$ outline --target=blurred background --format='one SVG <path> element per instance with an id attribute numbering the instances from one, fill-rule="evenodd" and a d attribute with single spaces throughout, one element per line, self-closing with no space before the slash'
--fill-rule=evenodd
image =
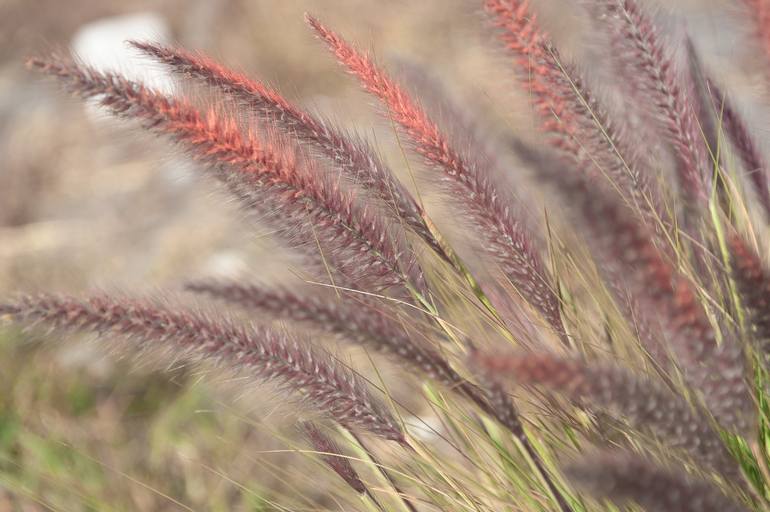
<path id="1" fill-rule="evenodd" d="M 345 75 L 305 27 L 302 14 L 308 10 L 389 65 L 405 58 L 424 66 L 493 130 L 513 130 L 533 136 L 525 93 L 517 91 L 504 56 L 497 52 L 474 0 L 315 0 L 0 0 L 0 295 L 26 291 L 78 291 L 95 288 L 145 290 L 176 287 L 185 278 L 215 274 L 240 275 L 256 269 L 269 276 L 285 271 L 269 239 L 242 219 L 236 208 L 194 175 L 180 154 L 129 125 L 109 121 L 24 69 L 24 58 L 57 49 L 74 48 L 86 62 L 112 67 L 164 86 L 165 80 L 156 64 L 131 61 L 134 56 L 120 41 L 125 38 L 158 39 L 201 50 L 282 90 L 289 98 L 317 110 L 366 135 L 377 134 L 377 145 L 395 168 L 405 167 L 392 133 L 351 78 Z M 238 395 L 211 388 L 190 370 L 161 371 L 112 358 L 86 343 L 43 343 L 22 332 L 0 330 L 0 510 L 274 510 L 273 497 L 294 494 L 297 507 L 340 507 L 323 497 L 326 482 L 315 473 L 311 480 L 317 494 L 292 489 L 309 464 L 282 437 L 291 420 Z M 711 56 L 707 62 L 745 103 L 762 94 L 765 76 L 732 0 L 679 0 L 665 12 L 686 20 L 698 46 Z M 547 26 L 565 53 L 596 73 L 601 88 L 603 47 L 590 38 L 590 23 L 573 0 L 537 0 Z M 763 109 L 751 109 L 754 123 L 767 118 Z M 439 223 L 452 224 L 441 217 L 441 205 L 433 204 Z"/>

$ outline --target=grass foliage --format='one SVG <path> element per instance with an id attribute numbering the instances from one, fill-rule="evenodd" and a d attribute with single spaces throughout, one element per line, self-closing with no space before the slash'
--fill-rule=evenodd
<path id="1" fill-rule="evenodd" d="M 525 0 L 484 0 L 483 9 L 510 79 L 528 92 L 542 141 L 534 145 L 509 132 L 491 136 L 467 104 L 457 103 L 423 69 L 408 65 L 392 76 L 373 58 L 310 14 L 305 17 L 311 31 L 367 94 L 375 98 L 389 133 L 403 146 L 407 170 L 436 187 L 474 243 L 468 248 L 442 233 L 422 200 L 367 140 L 288 100 L 281 92 L 198 53 L 143 41 L 130 44 L 167 68 L 181 87 L 171 96 L 115 73 L 96 70 L 65 54 L 29 59 L 29 68 L 55 78 L 69 92 L 166 139 L 196 162 L 202 177 L 239 202 L 251 220 L 269 228 L 303 262 L 292 281 L 192 279 L 173 297 L 29 295 L 1 299 L 0 314 L 11 326 L 2 344 L 1 377 L 12 392 L 0 400 L 0 483 L 15 495 L 50 509 L 376 510 L 562 511 L 620 510 L 632 503 L 648 511 L 760 511 L 770 504 L 770 410 L 767 361 L 770 339 L 770 271 L 762 257 L 770 208 L 765 158 L 758 137 L 686 35 L 662 31 L 642 0 L 592 0 L 584 3 L 611 56 L 606 64 L 617 81 L 595 92 L 591 71 L 567 61 L 538 22 L 537 6 Z M 93 385 L 93 375 L 44 375 L 24 370 L 61 335 L 94 340 L 100 349 L 133 356 Z M 260 405 L 244 417 L 227 401 L 194 383 L 201 377 L 215 380 L 247 402 L 257 389 L 269 389 L 279 413 Z M 766 43 L 768 6 L 761 0 L 745 0 L 740 8 L 760 49 Z M 162 369 L 133 391 L 125 373 L 139 363 Z M 37 410 L 62 438 L 45 438 L 30 427 Z M 102 434 L 83 447 L 71 441 L 94 427 Z M 40 349 L 17 343 L 25 336 L 45 340 Z M 608 101 L 610 93 L 625 98 L 622 106 Z M 286 464 L 303 456 L 307 465 Z"/>

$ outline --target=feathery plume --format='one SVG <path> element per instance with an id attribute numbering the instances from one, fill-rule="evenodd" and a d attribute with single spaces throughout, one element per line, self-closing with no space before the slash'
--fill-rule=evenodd
<path id="1" fill-rule="evenodd" d="M 478 172 L 473 162 L 468 162 L 453 148 L 438 127 L 399 85 L 377 67 L 369 55 L 360 52 L 313 17 L 306 15 L 306 20 L 321 40 L 325 42 L 341 64 L 348 68 L 350 73 L 358 77 L 364 89 L 378 98 L 385 104 L 388 114 L 407 134 L 414 150 L 432 166 L 443 171 L 446 180 L 450 181 L 460 192 L 457 197 L 462 199 L 471 221 L 485 237 L 486 249 L 496 260 L 511 281 L 526 300 L 537 309 L 556 331 L 565 339 L 558 299 L 551 280 L 540 257 L 533 248 L 529 235 L 518 220 L 513 218 L 510 208 L 487 175 Z"/>
<path id="2" fill-rule="evenodd" d="M 713 483 L 692 479 L 682 475 L 681 468 L 675 472 L 663 469 L 637 455 L 628 453 L 603 452 L 567 469 L 567 473 L 576 484 L 586 489 L 597 498 L 610 500 L 620 505 L 633 501 L 649 512 L 748 512 L 745 507 L 724 495 Z"/>
<path id="3" fill-rule="evenodd" d="M 594 0 L 594 5 L 600 14 L 599 18 L 607 23 L 618 44 L 614 55 L 624 68 L 635 72 L 633 80 L 643 98 L 657 109 L 656 122 L 670 143 L 677 159 L 677 174 L 683 194 L 701 207 L 709 201 L 712 169 L 701 133 L 691 97 L 693 86 L 690 76 L 686 79 L 678 74 L 672 58 L 667 53 L 654 25 L 635 0 Z"/>
<path id="4" fill-rule="evenodd" d="M 232 282 L 200 280 L 187 283 L 186 290 L 203 294 L 238 305 L 249 310 L 258 310 L 309 325 L 316 330 L 342 336 L 344 340 L 390 355 L 399 361 L 465 396 L 487 414 L 497 419 L 513 433 L 523 438 L 523 431 L 518 421 L 510 421 L 518 415 L 512 406 L 497 407 L 486 400 L 482 391 L 457 373 L 443 355 L 426 344 L 417 342 L 406 328 L 382 309 L 383 305 L 368 303 L 362 298 L 358 298 L 355 302 L 341 298 L 336 300 L 326 297 L 305 294 L 299 295 L 285 289 L 270 289 L 255 285 Z"/>
<path id="5" fill-rule="evenodd" d="M 725 93 L 723 93 L 713 80 L 709 80 L 708 85 L 715 107 L 715 111 L 721 122 L 721 128 L 727 135 L 741 161 L 766 215 L 770 218 L 770 183 L 768 179 L 768 168 L 763 157 L 742 116 Z"/>
<path id="6" fill-rule="evenodd" d="M 720 115 L 720 111 L 716 109 L 717 105 L 714 101 L 713 93 L 709 87 L 709 81 L 705 68 L 692 38 L 688 35 L 686 39 L 685 50 L 689 73 L 692 80 L 693 105 L 695 113 L 710 160 L 717 163 L 721 169 L 723 165 L 721 156 L 719 135 L 720 131 L 718 123 Z"/>
<path id="7" fill-rule="evenodd" d="M 386 407 L 369 394 L 363 381 L 351 371 L 335 363 L 329 355 L 305 343 L 272 330 L 240 327 L 222 319 L 212 320 L 201 314 L 176 308 L 172 310 L 148 300 L 120 300 L 104 296 L 95 296 L 82 300 L 69 296 L 40 295 L 22 297 L 16 301 L 0 304 L 0 315 L 8 315 L 16 322 L 68 332 L 91 332 L 101 337 L 114 336 L 128 340 L 137 348 L 171 347 L 197 359 L 214 362 L 221 367 L 277 383 L 284 389 L 301 398 L 309 406 L 333 418 L 342 425 L 354 429 L 361 429 L 389 440 L 406 443 L 400 427 Z"/>
<path id="8" fill-rule="evenodd" d="M 461 108 L 461 103 L 452 98 L 449 90 L 425 69 L 425 65 L 402 58 L 397 61 L 396 76 L 400 79 L 405 91 L 409 92 L 415 98 L 419 98 L 420 106 L 427 117 L 433 120 L 451 148 L 456 148 L 463 161 L 468 162 L 475 173 L 484 176 L 491 176 L 501 171 L 496 155 L 502 153 L 501 149 L 478 124 L 476 119 L 472 118 L 473 107 Z"/>
<path id="9" fill-rule="evenodd" d="M 550 143 L 570 156 L 579 170 L 590 176 L 605 175 L 629 201 L 633 201 L 648 221 L 654 222 L 654 212 L 659 210 L 659 199 L 647 176 L 640 172 L 641 161 L 636 157 L 622 124 L 612 118 L 609 111 L 592 92 L 575 66 L 563 60 L 558 51 L 539 25 L 536 14 L 531 12 L 529 0 L 485 0 L 484 5 L 492 23 L 498 30 L 498 37 L 506 49 L 514 56 L 516 69 L 540 118 L 542 129 L 551 135 Z"/>
<path id="10" fill-rule="evenodd" d="M 333 297 L 304 293 L 300 295 L 284 288 L 269 288 L 255 284 L 227 281 L 200 280 L 188 282 L 185 286 L 186 290 L 203 294 L 235 304 L 248 310 L 255 310 L 306 324 L 318 331 L 341 336 L 347 341 L 391 355 L 403 362 L 451 388 L 467 384 L 451 367 L 443 356 L 425 344 L 416 342 L 404 326 L 388 314 L 383 304 L 367 302 L 364 297 L 358 297 L 354 300 L 346 297 Z"/>
<path id="11" fill-rule="evenodd" d="M 770 354 L 770 275 L 763 264 L 759 256 L 738 233 L 734 232 L 729 235 L 728 244 L 730 251 L 732 275 L 739 293 L 743 307 L 747 309 L 753 330 L 752 339 L 756 341 L 758 348 L 763 356 Z"/>
<path id="12" fill-rule="evenodd" d="M 499 29 L 498 36 L 505 47 L 515 58 L 516 67 L 532 97 L 533 105 L 542 119 L 544 129 L 555 135 L 553 143 L 576 155 L 582 151 L 576 144 L 575 137 L 580 128 L 577 120 L 586 107 L 578 100 L 574 101 L 575 92 L 569 78 L 561 68 L 558 52 L 549 39 L 539 26 L 537 16 L 531 12 L 529 0 L 485 0 L 484 6 L 494 26 Z"/>
<path id="13" fill-rule="evenodd" d="M 309 245 L 317 241 L 321 243 L 340 273 L 348 276 L 352 282 L 364 281 L 374 286 L 413 285 L 421 292 L 426 292 L 423 277 L 411 254 L 402 247 L 377 213 L 354 203 L 352 195 L 335 184 L 324 180 L 319 169 L 312 168 L 287 146 L 279 142 L 260 139 L 256 133 L 243 134 L 232 120 L 211 109 L 204 116 L 182 99 L 172 99 L 116 74 L 100 72 L 65 59 L 56 57 L 49 59 L 30 59 L 29 67 L 58 78 L 74 93 L 83 98 L 93 98 L 116 115 L 142 121 L 148 129 L 169 136 L 189 151 L 192 156 L 207 165 L 220 180 L 224 181 L 239 199 L 276 221 L 292 221 L 295 226 L 307 226 L 300 241 Z"/>
<path id="14" fill-rule="evenodd" d="M 714 470 L 733 477 L 740 474 L 740 470 L 727 451 L 719 435 L 711 426 L 708 418 L 694 411 L 686 401 L 657 384 L 629 373 L 619 367 L 586 363 L 549 354 L 538 353 L 522 354 L 490 354 L 476 353 L 474 357 L 474 364 L 503 383 L 508 381 L 527 386 L 539 386 L 561 394 L 590 408 L 601 408 L 621 413 L 633 428 L 650 433 L 669 446 L 688 452 L 693 459 L 706 463 Z"/>
<path id="15" fill-rule="evenodd" d="M 371 495 L 367 487 L 361 480 L 358 474 L 352 466 L 349 459 L 344 455 L 342 450 L 336 442 L 321 431 L 319 427 L 314 423 L 309 421 L 304 421 L 299 424 L 300 429 L 310 442 L 315 450 L 321 457 L 326 464 L 336 473 L 357 493 Z"/>
<path id="16" fill-rule="evenodd" d="M 296 107 L 277 91 L 242 74 L 225 67 L 205 55 L 146 42 L 130 42 L 133 46 L 170 67 L 175 73 L 201 81 L 224 92 L 246 106 L 259 117 L 276 125 L 305 143 L 317 148 L 347 178 L 372 193 L 385 204 L 435 251 L 444 258 L 448 258 L 425 221 L 426 214 L 410 193 L 364 139 L 349 136 L 332 124 Z"/>
<path id="17" fill-rule="evenodd" d="M 638 221 L 628 209 L 613 196 L 575 173 L 562 173 L 560 160 L 531 150 L 528 158 L 541 160 L 538 166 L 540 175 L 562 193 L 570 206 L 582 216 L 594 255 L 608 275 L 617 276 L 632 296 L 640 317 L 657 332 L 661 332 L 675 362 L 684 373 L 685 379 L 694 391 L 701 394 L 709 410 L 722 425 L 744 431 L 748 426 L 753 408 L 753 401 L 746 382 L 745 354 L 739 341 L 728 335 L 721 345 L 717 344 L 715 331 L 709 320 L 693 283 L 673 267 L 656 246 L 648 228 Z M 652 347 L 651 354 L 659 353 L 662 346 Z M 668 361 L 657 361 L 665 367 Z"/>

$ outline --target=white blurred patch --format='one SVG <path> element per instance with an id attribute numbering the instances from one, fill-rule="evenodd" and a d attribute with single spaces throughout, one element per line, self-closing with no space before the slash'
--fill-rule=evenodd
<path id="1" fill-rule="evenodd" d="M 417 438 L 426 443 L 431 443 L 438 440 L 443 430 L 443 425 L 441 419 L 432 414 L 424 417 L 411 416 L 406 419 L 405 423 L 408 433 L 413 437 Z"/>
<path id="2" fill-rule="evenodd" d="M 161 16 L 155 13 L 147 12 L 106 18 L 83 25 L 74 36 L 72 43 L 72 51 L 87 64 L 99 70 L 118 72 L 131 79 L 140 81 L 162 92 L 170 93 L 173 89 L 173 83 L 169 74 L 158 64 L 148 57 L 142 55 L 136 50 L 127 45 L 127 41 L 134 40 L 167 43 L 170 38 L 170 28 Z"/>
<path id="3" fill-rule="evenodd" d="M 203 274 L 208 276 L 220 278 L 234 279 L 243 277 L 247 272 L 249 267 L 240 253 L 233 251 L 225 251 L 218 252 L 213 255 L 206 261 Z"/>
<path id="4" fill-rule="evenodd" d="M 159 63 L 127 44 L 129 40 L 146 41 L 167 44 L 170 40 L 170 29 L 164 18 L 157 13 L 147 12 L 104 18 L 81 26 L 72 39 L 71 48 L 74 55 L 85 64 L 101 71 L 116 72 L 130 79 L 144 84 L 159 92 L 166 94 L 173 94 L 174 84 L 171 74 Z M 87 101 L 86 111 L 90 120 L 95 123 L 109 125 L 114 122 L 115 117 L 98 106 L 98 100 Z M 169 167 L 174 170 L 178 180 L 169 180 L 175 184 L 186 184 L 190 182 L 189 170 L 182 163 L 175 161 Z"/>

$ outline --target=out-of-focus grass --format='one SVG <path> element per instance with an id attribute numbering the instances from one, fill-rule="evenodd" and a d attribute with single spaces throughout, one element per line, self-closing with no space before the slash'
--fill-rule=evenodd
<path id="1" fill-rule="evenodd" d="M 116 364 L 104 372 L 64 365 L 57 351 L 45 349 L 22 339 L 21 333 L 4 331 L 0 335 L 0 511 L 11 510 L 266 510 L 270 495 L 263 495 L 261 489 L 280 491 L 281 486 L 270 482 L 270 472 L 261 468 L 258 452 L 278 443 L 260 437 L 254 426 L 220 404 L 213 394 L 184 371 L 174 371 L 170 380 L 167 373 L 130 370 L 130 362 Z M 265 455 L 279 466 L 285 454 Z"/>
<path id="2" fill-rule="evenodd" d="M 354 84 L 317 45 L 302 23 L 302 12 L 309 9 L 364 47 L 372 46 L 379 59 L 387 63 L 392 56 L 407 55 L 430 63 L 431 71 L 460 82 L 459 89 L 475 91 L 481 109 L 502 111 L 498 124 L 521 130 L 528 108 L 497 104 L 517 94 L 506 68 L 495 74 L 484 68 L 480 18 L 472 17 L 466 0 L 388 3 L 347 0 L 320 6 L 313 2 L 220 1 L 71 1 L 63 14 L 60 0 L 12 0 L 6 6 L 18 6 L 17 16 L 4 16 L 0 1 L 0 26 L 0 85 L 16 84 L 0 120 L 6 152 L 15 156 L 3 176 L 8 198 L 24 198 L 2 223 L 10 225 L 0 246 L 0 288 L 5 294 L 18 289 L 66 289 L 118 283 L 132 290 L 200 271 L 204 264 L 191 257 L 223 249 L 243 251 L 253 233 L 244 231 L 235 218 L 229 231 L 229 212 L 215 210 L 207 188 L 197 196 L 165 177 L 170 156 L 141 153 L 145 161 L 135 162 L 138 142 L 122 132 L 103 132 L 85 122 L 81 110 L 36 83 L 20 69 L 23 58 L 48 43 L 64 45 L 81 22 L 144 8 L 158 9 L 170 22 L 180 44 L 205 50 L 254 75 L 280 85 L 290 96 L 325 113 L 337 113 L 346 126 L 368 127 L 374 115 Z M 15 331 L 0 331 L 0 510 L 276 510 L 276 501 L 290 508 L 347 509 L 328 495 L 337 483 L 327 470 L 309 464 L 282 440 L 291 426 L 272 415 L 262 424 L 222 401 L 223 396 L 188 371 L 156 372 L 136 367 L 132 360 L 114 363 L 96 350 L 75 363 L 50 338 L 44 346 Z M 461 497 L 439 495 L 440 488 L 451 488 L 449 476 L 501 504 L 517 500 L 536 511 L 540 505 L 526 490 L 539 482 L 526 482 L 513 446 L 490 424 L 488 432 L 477 432 L 450 414 L 445 420 L 457 439 L 467 439 L 467 451 L 475 453 L 478 444 L 495 449 L 477 456 L 491 468 L 483 481 L 466 467 L 426 456 L 415 463 L 449 509 L 462 502 Z M 383 142 L 395 167 L 403 173 L 401 158 Z M 575 23 L 559 9 L 555 27 Z M 715 5 L 715 1 L 682 0 L 681 4 Z M 251 267 L 264 270 L 264 261 L 250 261 Z M 196 15 L 209 9 L 216 4 L 212 17 Z M 495 481 L 497 473 L 506 475 L 509 481 Z M 302 492 L 316 492 L 312 503 Z M 435 397 L 434 405 L 452 409 Z M 489 436 L 489 443 L 478 443 L 479 436 Z M 562 7 L 570 2 L 541 2 Z M 555 439 L 569 438 L 560 431 Z"/>

